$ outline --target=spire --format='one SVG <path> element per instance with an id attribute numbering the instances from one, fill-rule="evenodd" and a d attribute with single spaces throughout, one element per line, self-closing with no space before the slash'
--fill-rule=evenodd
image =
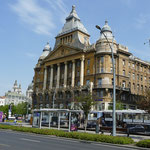
<path id="1" fill-rule="evenodd" d="M 105 20 L 105 24 L 102 28 L 101 33 L 100 39 L 105 39 L 104 35 L 102 33 L 104 33 L 107 37 L 108 39 L 112 39 L 113 38 L 112 31 L 109 25 L 108 26 L 108 22 L 109 21 Z"/>
<path id="2" fill-rule="evenodd" d="M 83 24 L 81 23 L 80 18 L 79 18 L 75 9 L 75 4 L 74 6 L 73 4 L 72 9 L 69 15 L 66 19 L 66 22 L 63 27 L 61 31 L 57 36 L 60 36 L 67 33 L 77 30 L 79 30 L 84 33 L 88 35 L 89 35 Z"/>
<path id="3" fill-rule="evenodd" d="M 43 52 L 41 56 L 40 56 L 39 60 L 43 60 L 50 52 L 51 49 L 48 41 L 43 50 Z"/>
<path id="4" fill-rule="evenodd" d="M 48 41 L 43 50 L 44 51 L 50 51 L 50 46 Z"/>
<path id="5" fill-rule="evenodd" d="M 66 21 L 68 21 L 73 18 L 75 18 L 80 21 L 80 18 L 79 18 L 75 9 L 75 5 L 72 6 L 72 12 L 71 10 L 70 14 L 66 19 Z"/>

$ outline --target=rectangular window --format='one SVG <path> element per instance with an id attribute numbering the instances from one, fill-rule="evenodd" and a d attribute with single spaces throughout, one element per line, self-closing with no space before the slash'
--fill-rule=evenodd
<path id="1" fill-rule="evenodd" d="M 124 67 L 125 65 L 125 60 L 122 61 L 123 65 Z"/>
<path id="2" fill-rule="evenodd" d="M 143 76 L 141 74 L 141 81 L 143 81 Z"/>
<path id="3" fill-rule="evenodd" d="M 130 61 L 128 64 L 128 67 L 130 67 Z"/>
<path id="4" fill-rule="evenodd" d="M 98 86 L 101 86 L 102 84 L 102 78 L 99 78 L 98 81 Z"/>
<path id="5" fill-rule="evenodd" d="M 78 70 L 77 72 L 77 77 L 81 76 L 80 75 L 80 72 Z"/>
<path id="6" fill-rule="evenodd" d="M 90 85 L 90 80 L 86 80 L 86 85 Z"/>
<path id="7" fill-rule="evenodd" d="M 143 66 L 141 66 L 141 71 L 143 71 Z"/>
<path id="8" fill-rule="evenodd" d="M 90 70 L 88 68 L 87 70 L 87 75 L 91 74 L 90 73 Z"/>
<path id="9" fill-rule="evenodd" d="M 72 64 L 70 62 L 69 64 L 69 69 L 73 68 L 72 67 Z"/>
<path id="10" fill-rule="evenodd" d="M 101 56 L 100 58 L 100 62 L 103 63 L 104 63 L 104 56 Z"/>
<path id="11" fill-rule="evenodd" d="M 137 74 L 137 80 L 139 80 L 139 74 Z"/>
<path id="12" fill-rule="evenodd" d="M 133 73 L 133 80 L 135 80 L 135 73 Z"/>
<path id="13" fill-rule="evenodd" d="M 124 80 L 122 83 L 122 87 L 125 88 L 126 86 L 126 82 Z"/>
<path id="14" fill-rule="evenodd" d="M 78 80 L 77 85 L 80 86 L 80 81 L 79 82 Z"/>
<path id="15" fill-rule="evenodd" d="M 141 91 L 143 91 L 143 85 L 141 85 Z"/>
<path id="16" fill-rule="evenodd" d="M 87 64 L 89 67 L 90 63 L 90 59 L 87 60 Z"/>
<path id="17" fill-rule="evenodd" d="M 113 72 L 113 68 L 111 66 L 110 71 L 112 74 Z"/>
<path id="18" fill-rule="evenodd" d="M 139 91 L 140 90 L 139 87 L 139 83 L 137 86 L 137 90 Z"/>
<path id="19" fill-rule="evenodd" d="M 131 88 L 131 82 L 129 82 L 128 87 Z"/>
<path id="20" fill-rule="evenodd" d="M 133 83 L 133 88 L 135 91 L 136 88 L 135 83 Z"/>
<path id="21" fill-rule="evenodd" d="M 77 67 L 80 67 L 80 61 L 77 61 Z"/>
<path id="22" fill-rule="evenodd" d="M 101 90 L 100 93 L 100 97 L 103 97 L 103 90 Z"/>
<path id="23" fill-rule="evenodd" d="M 125 70 L 123 70 L 123 74 L 125 77 Z"/>
<path id="24" fill-rule="evenodd" d="M 135 64 L 133 62 L 132 66 L 133 70 L 135 68 Z"/>
<path id="25" fill-rule="evenodd" d="M 129 72 L 128 76 L 131 77 L 131 73 Z"/>
<path id="26" fill-rule="evenodd" d="M 102 66 L 101 68 L 101 73 L 105 72 L 104 71 L 104 68 Z"/>

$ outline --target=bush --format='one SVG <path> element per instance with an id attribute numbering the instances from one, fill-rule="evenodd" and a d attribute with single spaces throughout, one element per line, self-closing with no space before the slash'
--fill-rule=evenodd
<path id="1" fill-rule="evenodd" d="M 146 140 L 142 140 L 136 143 L 137 146 L 141 147 L 150 148 L 150 139 Z"/>
<path id="2" fill-rule="evenodd" d="M 0 128 L 3 129 L 9 129 L 17 131 L 26 132 L 34 133 L 36 134 L 53 135 L 60 137 L 72 138 L 77 139 L 91 141 L 103 142 L 117 144 L 132 144 L 134 142 L 131 138 L 125 137 L 117 137 L 117 136 L 115 137 L 107 135 L 93 134 L 87 133 L 71 132 L 66 132 L 61 130 L 47 129 L 32 128 L 26 127 L 13 126 L 7 125 L 0 125 Z"/>

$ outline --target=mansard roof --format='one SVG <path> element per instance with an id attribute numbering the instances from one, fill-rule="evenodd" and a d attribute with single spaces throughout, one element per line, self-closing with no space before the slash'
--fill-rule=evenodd
<path id="1" fill-rule="evenodd" d="M 89 35 L 89 34 L 84 26 L 81 22 L 80 19 L 77 14 L 75 8 L 74 4 L 72 7 L 72 10 L 69 15 L 66 19 L 66 22 L 63 27 L 59 34 L 58 33 L 57 37 L 68 33 L 73 31 L 78 30 L 88 35 Z"/>

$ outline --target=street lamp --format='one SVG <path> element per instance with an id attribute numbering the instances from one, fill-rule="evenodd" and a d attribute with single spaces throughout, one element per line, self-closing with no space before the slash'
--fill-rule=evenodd
<path id="1" fill-rule="evenodd" d="M 54 102 L 56 98 L 56 96 L 55 98 L 56 94 L 54 90 L 53 97 L 53 110 L 55 107 L 55 102 Z"/>
<path id="2" fill-rule="evenodd" d="M 113 136 L 116 136 L 116 117 L 115 113 L 116 109 L 116 96 L 115 81 L 115 64 L 114 60 L 113 47 L 113 37 L 112 40 L 112 45 L 110 45 L 110 41 L 109 43 L 107 36 L 106 37 L 105 33 L 103 33 L 101 27 L 97 25 L 96 24 L 96 28 L 100 30 L 101 34 L 103 34 L 109 45 L 109 46 L 111 50 L 112 59 L 113 71 L 113 134 L 112 132 Z"/>

